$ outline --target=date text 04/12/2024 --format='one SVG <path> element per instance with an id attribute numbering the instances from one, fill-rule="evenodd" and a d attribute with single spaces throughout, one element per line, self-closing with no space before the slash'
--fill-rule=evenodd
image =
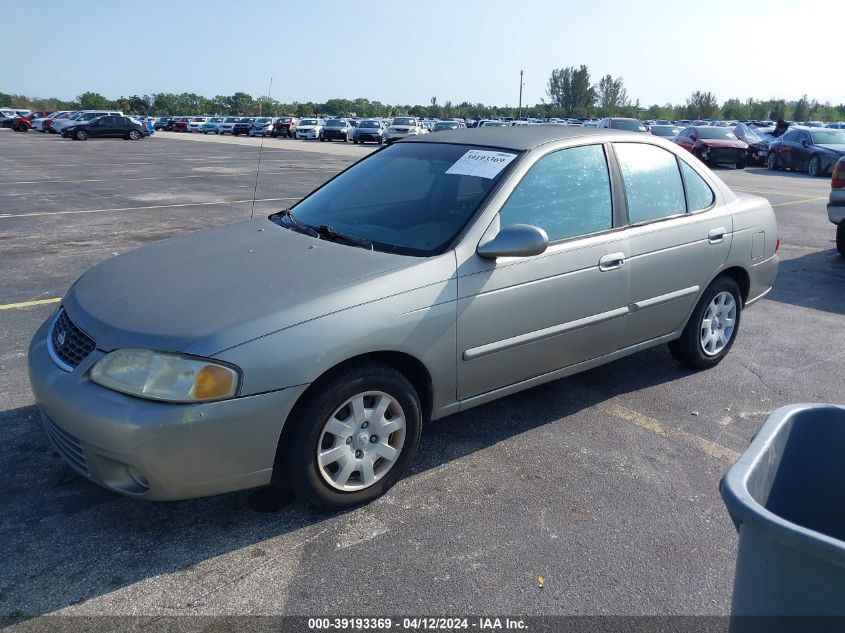
<path id="1" fill-rule="evenodd" d="M 520 619 L 489 617 L 465 618 L 415 617 L 406 617 L 401 619 L 385 618 L 308 618 L 308 629 L 313 631 L 326 630 L 346 630 L 350 631 L 371 630 L 436 630 L 445 631 L 476 630 L 524 630 L 528 628 L 525 622 Z"/>

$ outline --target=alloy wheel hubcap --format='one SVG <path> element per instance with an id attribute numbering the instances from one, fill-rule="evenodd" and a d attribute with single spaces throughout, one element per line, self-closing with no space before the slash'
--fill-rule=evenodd
<path id="1" fill-rule="evenodd" d="M 716 356 L 726 348 L 731 339 L 735 329 L 737 304 L 732 294 L 728 292 L 721 292 L 712 299 L 705 312 L 702 321 L 700 331 L 700 342 L 703 352 L 709 356 Z"/>
<path id="2" fill-rule="evenodd" d="M 368 488 L 386 475 L 396 462 L 402 450 L 406 434 L 406 421 L 403 409 L 395 398 L 383 392 L 369 391 L 352 396 L 338 408 L 324 424 L 317 446 L 317 466 L 323 480 L 333 488 L 345 492 L 350 492 Z"/>

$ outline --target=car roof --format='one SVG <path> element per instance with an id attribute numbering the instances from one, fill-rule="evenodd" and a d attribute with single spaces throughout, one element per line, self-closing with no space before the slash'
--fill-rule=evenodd
<path id="1" fill-rule="evenodd" d="M 600 136 L 608 136 L 608 130 L 570 126 L 542 125 L 532 125 L 530 126 L 514 126 L 471 128 L 461 128 L 439 132 L 432 139 L 425 135 L 405 139 L 401 142 L 417 142 L 448 143 L 494 147 L 519 151 L 529 150 L 551 142 L 581 137 Z"/>

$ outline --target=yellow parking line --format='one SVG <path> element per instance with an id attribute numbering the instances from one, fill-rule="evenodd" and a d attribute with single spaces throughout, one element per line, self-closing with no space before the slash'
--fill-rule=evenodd
<path id="1" fill-rule="evenodd" d="M 802 204 L 811 202 L 816 201 L 828 200 L 829 198 L 827 195 L 822 197 L 816 197 L 786 202 L 771 204 L 772 207 L 779 207 L 797 204 Z"/>
<path id="2" fill-rule="evenodd" d="M 6 304 L 0 304 L 0 311 L 4 310 L 8 310 L 28 307 L 56 303 L 62 300 L 60 298 L 52 298 L 48 299 L 36 300 L 16 303 Z"/>
<path id="3" fill-rule="evenodd" d="M 243 200 L 208 202 L 170 204 L 101 209 L 35 212 L 18 214 L 0 214 L 0 219 L 6 219 L 41 216 L 70 215 L 130 211 L 140 211 L 145 210 L 187 207 L 206 206 L 229 205 L 236 204 L 251 203 L 253 199 L 243 199 Z M 285 197 L 281 198 L 276 198 L 256 199 L 255 202 L 270 202 L 296 200 L 301 199 L 296 197 Z"/>
<path id="4" fill-rule="evenodd" d="M 667 426 L 656 420 L 645 415 L 638 413 L 616 403 L 608 403 L 603 406 L 604 411 L 615 417 L 631 422 L 640 427 L 666 438 L 679 440 L 705 454 L 724 461 L 733 463 L 740 457 L 739 453 L 703 438 L 689 433 L 685 431 Z"/>
<path id="5" fill-rule="evenodd" d="M 765 194 L 777 195 L 781 196 L 790 197 L 812 198 L 816 197 L 812 195 L 788 193 L 779 191 L 771 190 L 751 189 L 732 186 L 731 189 L 738 191 L 750 193 Z"/>

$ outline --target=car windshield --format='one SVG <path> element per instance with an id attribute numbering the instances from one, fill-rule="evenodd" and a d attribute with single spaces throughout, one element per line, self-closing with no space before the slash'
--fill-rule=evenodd
<path id="1" fill-rule="evenodd" d="M 360 128 L 377 128 L 379 127 L 379 123 L 375 121 L 363 121 L 358 124 L 359 129 Z"/>
<path id="2" fill-rule="evenodd" d="M 667 137 L 674 137 L 679 133 L 680 129 L 675 127 L 655 125 L 651 127 L 651 133 L 658 136 Z"/>
<path id="3" fill-rule="evenodd" d="M 733 132 L 726 128 L 714 127 L 701 127 L 697 129 L 699 138 L 705 139 L 722 140 L 737 140 L 737 136 Z"/>
<path id="4" fill-rule="evenodd" d="M 272 122 L 270 118 L 263 117 L 255 120 L 255 124 L 259 124 L 264 125 L 268 124 Z"/>
<path id="5" fill-rule="evenodd" d="M 295 205 L 293 212 L 298 223 L 318 227 L 326 224 L 336 231 L 371 241 L 375 250 L 420 256 L 429 256 L 444 251 L 473 216 L 481 203 L 512 165 L 517 153 L 490 148 L 438 143 L 400 143 L 378 152 L 353 166 Z M 483 167 L 468 158 L 468 154 L 487 159 Z"/>
<path id="6" fill-rule="evenodd" d="M 214 117 L 210 119 L 209 122 L 214 123 L 219 123 L 223 121 L 223 118 L 219 117 Z"/>
<path id="7" fill-rule="evenodd" d="M 411 118 L 398 117 L 393 120 L 393 125 L 401 125 L 412 126 L 416 124 L 415 119 Z"/>
<path id="8" fill-rule="evenodd" d="M 740 124 L 734 128 L 734 132 L 737 136 L 742 138 L 746 142 L 750 144 L 760 142 L 764 140 L 762 134 L 753 128 L 750 127 L 743 124 Z"/>
<path id="9" fill-rule="evenodd" d="M 826 129 L 822 130 L 814 130 L 810 133 L 812 137 L 814 144 L 845 144 L 845 131 L 830 129 Z"/>
<path id="10" fill-rule="evenodd" d="M 499 121 L 486 121 L 481 124 L 481 127 L 501 127 L 508 126 L 509 124 L 505 122 Z"/>
<path id="11" fill-rule="evenodd" d="M 307 125 L 317 125 L 318 123 L 316 119 L 305 119 L 301 121 L 300 126 Z"/>
<path id="12" fill-rule="evenodd" d="M 331 119 L 327 121 L 326 126 L 335 127 L 343 127 L 345 124 L 345 122 L 339 119 Z"/>
<path id="13" fill-rule="evenodd" d="M 458 124 L 454 122 L 443 122 L 441 123 L 437 123 L 433 129 L 438 130 L 458 129 Z"/>
<path id="14" fill-rule="evenodd" d="M 630 131 L 639 132 L 645 132 L 646 130 L 645 126 L 637 120 L 632 120 L 623 119 L 619 120 L 612 120 L 612 128 Z"/>
<path id="15" fill-rule="evenodd" d="M 236 117 L 227 117 L 224 122 L 227 123 L 234 123 L 239 121 L 240 120 Z"/>

